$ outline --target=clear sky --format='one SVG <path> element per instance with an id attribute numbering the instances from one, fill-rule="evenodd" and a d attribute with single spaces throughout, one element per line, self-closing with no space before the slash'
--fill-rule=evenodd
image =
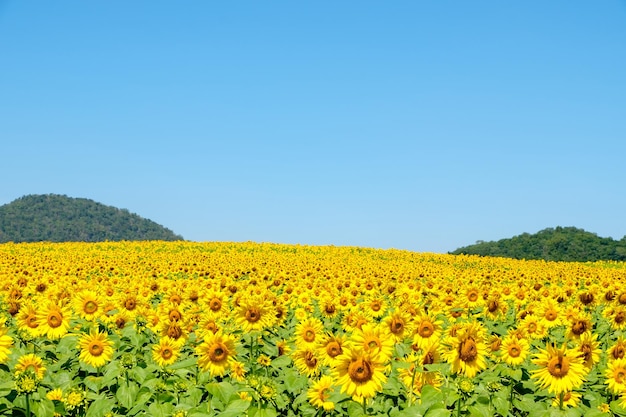
<path id="1" fill-rule="evenodd" d="M 321 245 L 345 245 L 444 253 L 480 240 L 497 240 L 556 226 L 574 226 L 616 240 L 626 235 L 626 4 L 625 0 L 431 1 L 120 1 L 0 1 L 0 121 L 1 167 L 0 206 L 28 194 L 63 194 L 126 209 L 165 226 L 191 241 L 248 241 Z"/>

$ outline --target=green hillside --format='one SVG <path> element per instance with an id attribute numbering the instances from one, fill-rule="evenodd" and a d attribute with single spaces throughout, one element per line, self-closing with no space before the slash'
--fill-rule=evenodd
<path id="1" fill-rule="evenodd" d="M 486 256 L 553 261 L 577 261 L 581 262 L 603 260 L 626 261 L 626 236 L 618 241 L 611 238 L 600 237 L 593 233 L 573 227 L 557 227 L 555 228 L 547 228 L 534 234 L 525 233 L 508 239 L 486 242 L 479 242 L 475 244 L 457 249 L 450 254 L 472 254 Z"/>
<path id="2" fill-rule="evenodd" d="M 171 241 L 184 239 L 168 229 L 152 221 L 131 213 L 126 210 L 104 205 L 88 199 L 80 198 L 71 198 L 63 195 L 47 194 L 45 195 L 30 195 L 19 198 L 8 204 L 0 206 L 0 243 L 11 242 L 32 242 L 45 241 L 56 242 L 77 241 L 88 242 L 134 240 L 160 240 Z"/>

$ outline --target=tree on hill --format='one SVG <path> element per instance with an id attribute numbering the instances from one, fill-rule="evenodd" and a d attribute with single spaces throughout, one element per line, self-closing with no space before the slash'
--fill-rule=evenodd
<path id="1" fill-rule="evenodd" d="M 77 241 L 89 242 L 131 240 L 160 240 L 171 241 L 184 239 L 168 229 L 152 221 L 131 213 L 127 210 L 104 205 L 88 199 L 80 198 L 71 198 L 64 195 L 48 194 L 44 195 L 30 195 L 19 198 L 8 204 L 0 207 L 0 242 L 28 242 L 47 241 L 54 242 Z"/>
<path id="2" fill-rule="evenodd" d="M 472 254 L 486 256 L 553 261 L 584 262 L 602 260 L 626 261 L 626 236 L 618 241 L 611 238 L 598 237 L 597 234 L 573 227 L 558 227 L 554 228 L 547 228 L 534 234 L 525 233 L 511 238 L 488 242 L 479 241 L 475 244 L 457 249 L 450 254 Z"/>

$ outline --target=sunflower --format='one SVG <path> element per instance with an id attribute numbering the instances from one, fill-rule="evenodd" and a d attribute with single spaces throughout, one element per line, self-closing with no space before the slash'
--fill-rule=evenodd
<path id="1" fill-rule="evenodd" d="M 600 343 L 597 339 L 597 334 L 593 334 L 589 332 L 586 332 L 581 335 L 577 343 L 579 353 L 583 360 L 583 364 L 588 371 L 592 368 L 594 364 L 598 362 L 600 358 L 600 355 L 602 352 L 600 348 Z"/>
<path id="2" fill-rule="evenodd" d="M 414 321 L 415 332 L 413 338 L 413 343 L 419 347 L 431 344 L 433 340 L 439 340 L 441 336 L 441 321 L 439 321 L 427 314 L 424 314 L 417 317 Z"/>
<path id="3" fill-rule="evenodd" d="M 571 340 L 578 339 L 585 333 L 592 331 L 592 324 L 591 317 L 587 314 L 582 312 L 578 312 L 572 316 L 569 321 L 570 325 L 568 329 L 567 338 Z"/>
<path id="4" fill-rule="evenodd" d="M 69 332 L 69 321 L 72 315 L 69 307 L 65 305 L 59 305 L 54 302 L 49 302 L 47 306 L 37 313 L 37 317 L 38 325 L 41 329 L 40 334 L 45 335 L 52 340 L 59 339 Z"/>
<path id="5" fill-rule="evenodd" d="M 508 310 L 507 304 L 502 300 L 500 300 L 498 296 L 492 296 L 486 301 L 485 308 L 485 314 L 489 319 L 494 321 L 499 319 L 499 318 L 504 316 Z"/>
<path id="6" fill-rule="evenodd" d="M 451 365 L 451 369 L 453 373 L 461 373 L 467 377 L 472 378 L 481 370 L 486 368 L 486 361 L 487 347 L 484 341 L 484 330 L 478 322 L 466 323 L 456 331 L 456 336 L 449 336 L 443 344 L 448 348 L 443 354 L 445 360 Z"/>
<path id="7" fill-rule="evenodd" d="M 384 298 L 380 297 L 373 297 L 367 300 L 366 300 L 361 304 L 365 309 L 366 314 L 370 317 L 375 318 L 383 316 L 387 308 L 387 303 Z"/>
<path id="8" fill-rule="evenodd" d="M 328 332 L 322 339 L 319 347 L 317 350 L 318 355 L 322 358 L 322 364 L 332 367 L 335 365 L 338 356 L 343 353 L 343 347 L 347 344 L 345 337 L 342 335 L 335 335 Z"/>
<path id="9" fill-rule="evenodd" d="M 381 323 L 388 329 L 390 337 L 392 338 L 395 343 L 403 342 L 406 337 L 411 335 L 413 331 L 413 327 L 408 314 L 402 310 L 397 310 L 384 317 Z"/>
<path id="10" fill-rule="evenodd" d="M 167 337 L 161 337 L 158 344 L 153 345 L 152 350 L 152 358 L 159 366 L 164 367 L 173 364 L 178 359 L 180 352 L 178 343 L 174 340 L 166 336 Z"/>
<path id="11" fill-rule="evenodd" d="M 213 376 L 223 376 L 232 363 L 235 359 L 236 350 L 235 345 L 235 339 L 233 335 L 224 334 L 221 330 L 214 334 L 208 333 L 206 334 L 202 343 L 196 347 L 196 354 L 198 357 L 198 365 L 203 371 L 207 371 Z"/>
<path id="12" fill-rule="evenodd" d="M 540 319 L 533 315 L 527 315 L 520 323 L 518 328 L 524 331 L 530 339 L 541 339 L 547 335 L 547 328 Z"/>
<path id="13" fill-rule="evenodd" d="M 233 360 L 230 367 L 230 377 L 239 382 L 243 382 L 245 380 L 246 372 L 247 372 L 243 363 L 239 362 L 240 361 Z"/>
<path id="14" fill-rule="evenodd" d="M 320 338 L 323 333 L 324 327 L 322 323 L 319 319 L 312 317 L 308 317 L 307 319 L 297 324 L 295 330 L 296 346 L 307 347 L 311 348 L 315 346 L 319 343 Z"/>
<path id="15" fill-rule="evenodd" d="M 500 349 L 502 360 L 509 365 L 514 366 L 519 366 L 524 362 L 529 353 L 530 346 L 528 341 L 523 338 L 518 338 L 515 333 L 511 333 L 504 338 Z"/>
<path id="16" fill-rule="evenodd" d="M 626 354 L 626 339 L 622 336 L 620 336 L 613 345 L 609 347 L 608 352 L 608 357 L 609 361 L 625 358 Z"/>
<path id="17" fill-rule="evenodd" d="M 338 357 L 338 362 L 332 373 L 337 385 L 341 387 L 341 393 L 345 393 L 350 396 L 356 401 L 374 397 L 376 393 L 382 391 L 383 384 L 387 381 L 387 377 L 384 372 L 385 366 L 378 356 L 370 351 L 365 351 L 362 349 L 345 348 L 343 354 Z"/>
<path id="18" fill-rule="evenodd" d="M 609 361 L 607 369 L 605 371 L 606 382 L 610 390 L 615 394 L 620 394 L 626 392 L 626 359 L 622 358 L 611 361 Z"/>
<path id="19" fill-rule="evenodd" d="M 329 401 L 329 397 L 333 390 L 333 378 L 328 375 L 323 376 L 310 387 L 307 392 L 307 397 L 311 405 L 319 409 L 321 408 L 328 412 L 334 410 L 335 404 L 331 401 Z"/>
<path id="20" fill-rule="evenodd" d="M 235 312 L 235 321 L 244 333 L 255 331 L 262 330 L 272 325 L 274 320 L 271 308 L 266 298 L 260 298 L 248 298 L 244 301 L 241 301 Z"/>
<path id="21" fill-rule="evenodd" d="M 350 342 L 354 347 L 363 349 L 364 351 L 368 351 L 377 356 L 381 361 L 385 362 L 389 360 L 393 353 L 394 345 L 394 339 L 389 334 L 386 328 L 369 324 L 364 324 L 361 329 L 357 329 L 351 334 Z"/>
<path id="22" fill-rule="evenodd" d="M 22 305 L 22 306 L 16 317 L 16 322 L 19 330 L 24 331 L 32 337 L 36 337 L 41 335 L 41 330 L 42 330 L 39 326 L 39 322 L 37 318 L 37 308 L 31 303 Z"/>
<path id="23" fill-rule="evenodd" d="M 620 330 L 622 331 L 626 329 L 626 308 L 620 305 L 614 308 L 608 308 L 604 310 L 603 315 L 609 322 L 613 330 Z"/>
<path id="24" fill-rule="evenodd" d="M 38 380 L 43 379 L 46 369 L 41 358 L 34 354 L 25 354 L 20 357 L 15 367 L 15 373 L 20 373 L 28 371 L 32 372 Z"/>
<path id="25" fill-rule="evenodd" d="M 226 294 L 220 291 L 209 291 L 206 296 L 206 298 L 203 303 L 205 306 L 205 310 L 208 314 L 208 316 L 214 319 L 225 317 L 229 314 L 229 308 L 227 302 L 227 298 Z"/>
<path id="26" fill-rule="evenodd" d="M 291 355 L 291 357 L 297 369 L 301 374 L 311 377 L 319 375 L 321 371 L 321 362 L 315 349 L 307 347 L 302 347 L 295 350 Z"/>
<path id="27" fill-rule="evenodd" d="M 531 377 L 537 379 L 541 388 L 548 389 L 549 392 L 559 394 L 567 392 L 579 387 L 584 381 L 584 377 L 587 373 L 580 352 L 576 349 L 569 349 L 564 344 L 560 349 L 552 345 L 547 345 L 546 349 L 539 349 L 540 352 L 536 355 L 532 362 L 541 368 L 531 371 Z"/>
<path id="28" fill-rule="evenodd" d="M 562 325 L 564 320 L 561 307 L 559 305 L 555 300 L 551 299 L 544 299 L 541 304 L 539 313 L 541 322 L 545 327 L 549 329 L 557 326 Z"/>
<path id="29" fill-rule="evenodd" d="M 78 316 L 87 320 L 92 321 L 104 313 L 102 308 L 103 302 L 95 291 L 85 290 L 78 294 L 73 299 L 73 307 L 75 312 Z"/>
<path id="30" fill-rule="evenodd" d="M 113 348 L 112 343 L 106 332 L 101 332 L 97 329 L 92 329 L 89 334 L 85 334 L 81 336 L 78 342 L 78 345 L 81 350 L 79 357 L 82 361 L 96 368 L 98 368 L 110 361 L 113 354 Z"/>

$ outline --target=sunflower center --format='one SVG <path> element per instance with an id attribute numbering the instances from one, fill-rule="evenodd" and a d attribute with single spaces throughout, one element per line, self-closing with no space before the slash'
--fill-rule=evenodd
<path id="1" fill-rule="evenodd" d="M 47 321 L 48 325 L 52 328 L 56 328 L 62 325 L 62 316 L 59 312 L 55 311 L 48 313 Z"/>
<path id="2" fill-rule="evenodd" d="M 372 379 L 373 375 L 372 366 L 370 362 L 363 358 L 359 358 L 352 361 L 348 368 L 348 373 L 351 380 L 357 383 L 363 384 L 367 382 Z"/>
<path id="3" fill-rule="evenodd" d="M 592 347 L 588 344 L 583 344 L 580 348 L 581 353 L 582 351 L 582 356 L 585 362 L 587 362 L 592 359 Z"/>
<path id="4" fill-rule="evenodd" d="M 342 349 L 340 345 L 335 341 L 330 341 L 326 346 L 326 351 L 329 356 L 333 358 L 341 354 L 342 353 Z"/>
<path id="5" fill-rule="evenodd" d="M 421 337 L 426 338 L 431 337 L 434 332 L 434 328 L 433 324 L 429 321 L 423 321 L 420 325 L 418 332 Z"/>
<path id="6" fill-rule="evenodd" d="M 554 309 L 550 309 L 545 312 L 544 317 L 549 321 L 554 321 L 557 317 L 557 313 Z"/>
<path id="7" fill-rule="evenodd" d="M 170 359 L 173 355 L 173 353 L 172 349 L 168 347 L 164 347 L 161 352 L 161 357 L 166 360 Z"/>
<path id="8" fill-rule="evenodd" d="M 26 323 L 28 327 L 33 329 L 38 327 L 38 324 L 36 316 L 31 314 L 26 319 Z"/>
<path id="9" fill-rule="evenodd" d="M 435 363 L 435 359 L 432 351 L 430 351 L 424 356 L 423 361 L 423 365 L 429 365 Z"/>
<path id="10" fill-rule="evenodd" d="M 622 324 L 626 319 L 626 314 L 622 311 L 620 311 L 615 315 L 614 319 L 615 323 L 620 324 Z"/>
<path id="11" fill-rule="evenodd" d="M 625 351 L 624 347 L 621 345 L 617 345 L 612 349 L 611 353 L 614 359 L 619 359 L 623 358 L 626 352 Z"/>
<path id="12" fill-rule="evenodd" d="M 130 298 L 131 299 L 126 299 L 124 302 L 124 308 L 130 311 L 134 310 L 136 307 L 136 302 L 134 299 Z"/>
<path id="13" fill-rule="evenodd" d="M 169 319 L 172 321 L 176 322 L 182 319 L 182 315 L 181 314 L 178 310 L 174 309 L 169 312 Z"/>
<path id="14" fill-rule="evenodd" d="M 478 300 L 479 296 L 478 292 L 476 291 L 470 291 L 467 295 L 468 300 L 472 302 L 474 302 Z"/>
<path id="15" fill-rule="evenodd" d="M 317 358 L 311 352 L 307 351 L 304 358 L 305 363 L 307 367 L 312 369 L 316 367 L 317 365 Z"/>
<path id="16" fill-rule="evenodd" d="M 98 307 L 97 303 L 92 300 L 89 300 L 84 304 L 83 309 L 86 314 L 92 314 L 96 312 L 98 308 Z"/>
<path id="17" fill-rule="evenodd" d="M 564 377 L 568 374 L 569 368 L 569 360 L 563 356 L 559 355 L 559 356 L 552 358 L 548 363 L 547 367 L 550 374 L 556 378 L 560 378 Z"/>
<path id="18" fill-rule="evenodd" d="M 382 346 L 380 341 L 376 339 L 370 339 L 366 344 L 366 346 L 370 349 L 380 349 Z"/>
<path id="19" fill-rule="evenodd" d="M 336 309 L 335 305 L 333 304 L 327 304 L 325 307 L 325 313 L 331 315 L 335 313 Z"/>
<path id="20" fill-rule="evenodd" d="M 509 356 L 515 358 L 519 357 L 521 353 L 521 349 L 519 345 L 515 344 L 509 346 L 508 351 Z"/>
<path id="21" fill-rule="evenodd" d="M 304 334 L 303 337 L 303 338 L 306 342 L 311 343 L 315 340 L 316 335 L 314 331 L 311 329 L 307 329 Z"/>
<path id="22" fill-rule="evenodd" d="M 104 349 L 103 344 L 97 341 L 93 341 L 89 346 L 89 353 L 93 356 L 100 356 L 104 351 Z"/>
<path id="23" fill-rule="evenodd" d="M 228 350 L 223 344 L 218 342 L 212 345 L 209 350 L 209 358 L 212 362 L 217 363 L 222 362 L 227 359 L 228 355 Z"/>
<path id="24" fill-rule="evenodd" d="M 214 312 L 217 312 L 221 310 L 222 304 L 221 300 L 219 298 L 213 297 L 209 303 L 209 305 L 210 309 Z"/>
<path id="25" fill-rule="evenodd" d="M 587 324 L 586 322 L 582 320 L 578 320 L 573 324 L 572 328 L 572 332 L 576 335 L 580 335 L 584 333 L 587 329 Z"/>
<path id="26" fill-rule="evenodd" d="M 261 316 L 259 309 L 255 307 L 250 307 L 246 310 L 245 314 L 245 318 L 248 322 L 253 323 L 254 323 L 260 320 Z"/>
<path id="27" fill-rule="evenodd" d="M 477 358 L 478 352 L 477 346 L 474 340 L 471 337 L 466 339 L 461 342 L 458 349 L 459 357 L 462 361 L 467 362 L 471 362 Z"/>
<path id="28" fill-rule="evenodd" d="M 488 304 L 488 311 L 492 313 L 493 313 L 498 310 L 499 304 L 496 300 L 495 300 L 491 300 Z"/>
<path id="29" fill-rule="evenodd" d="M 167 331 L 167 335 L 171 338 L 176 340 L 182 336 L 182 330 L 180 326 L 174 324 L 170 325 L 169 324 Z"/>
<path id="30" fill-rule="evenodd" d="M 373 301 L 371 305 L 371 309 L 376 312 L 377 312 L 381 309 L 381 305 L 380 301 Z"/>
<path id="31" fill-rule="evenodd" d="M 393 318 L 389 326 L 390 330 L 392 333 L 397 335 L 402 333 L 404 329 L 404 323 L 402 319 L 397 318 Z"/>

